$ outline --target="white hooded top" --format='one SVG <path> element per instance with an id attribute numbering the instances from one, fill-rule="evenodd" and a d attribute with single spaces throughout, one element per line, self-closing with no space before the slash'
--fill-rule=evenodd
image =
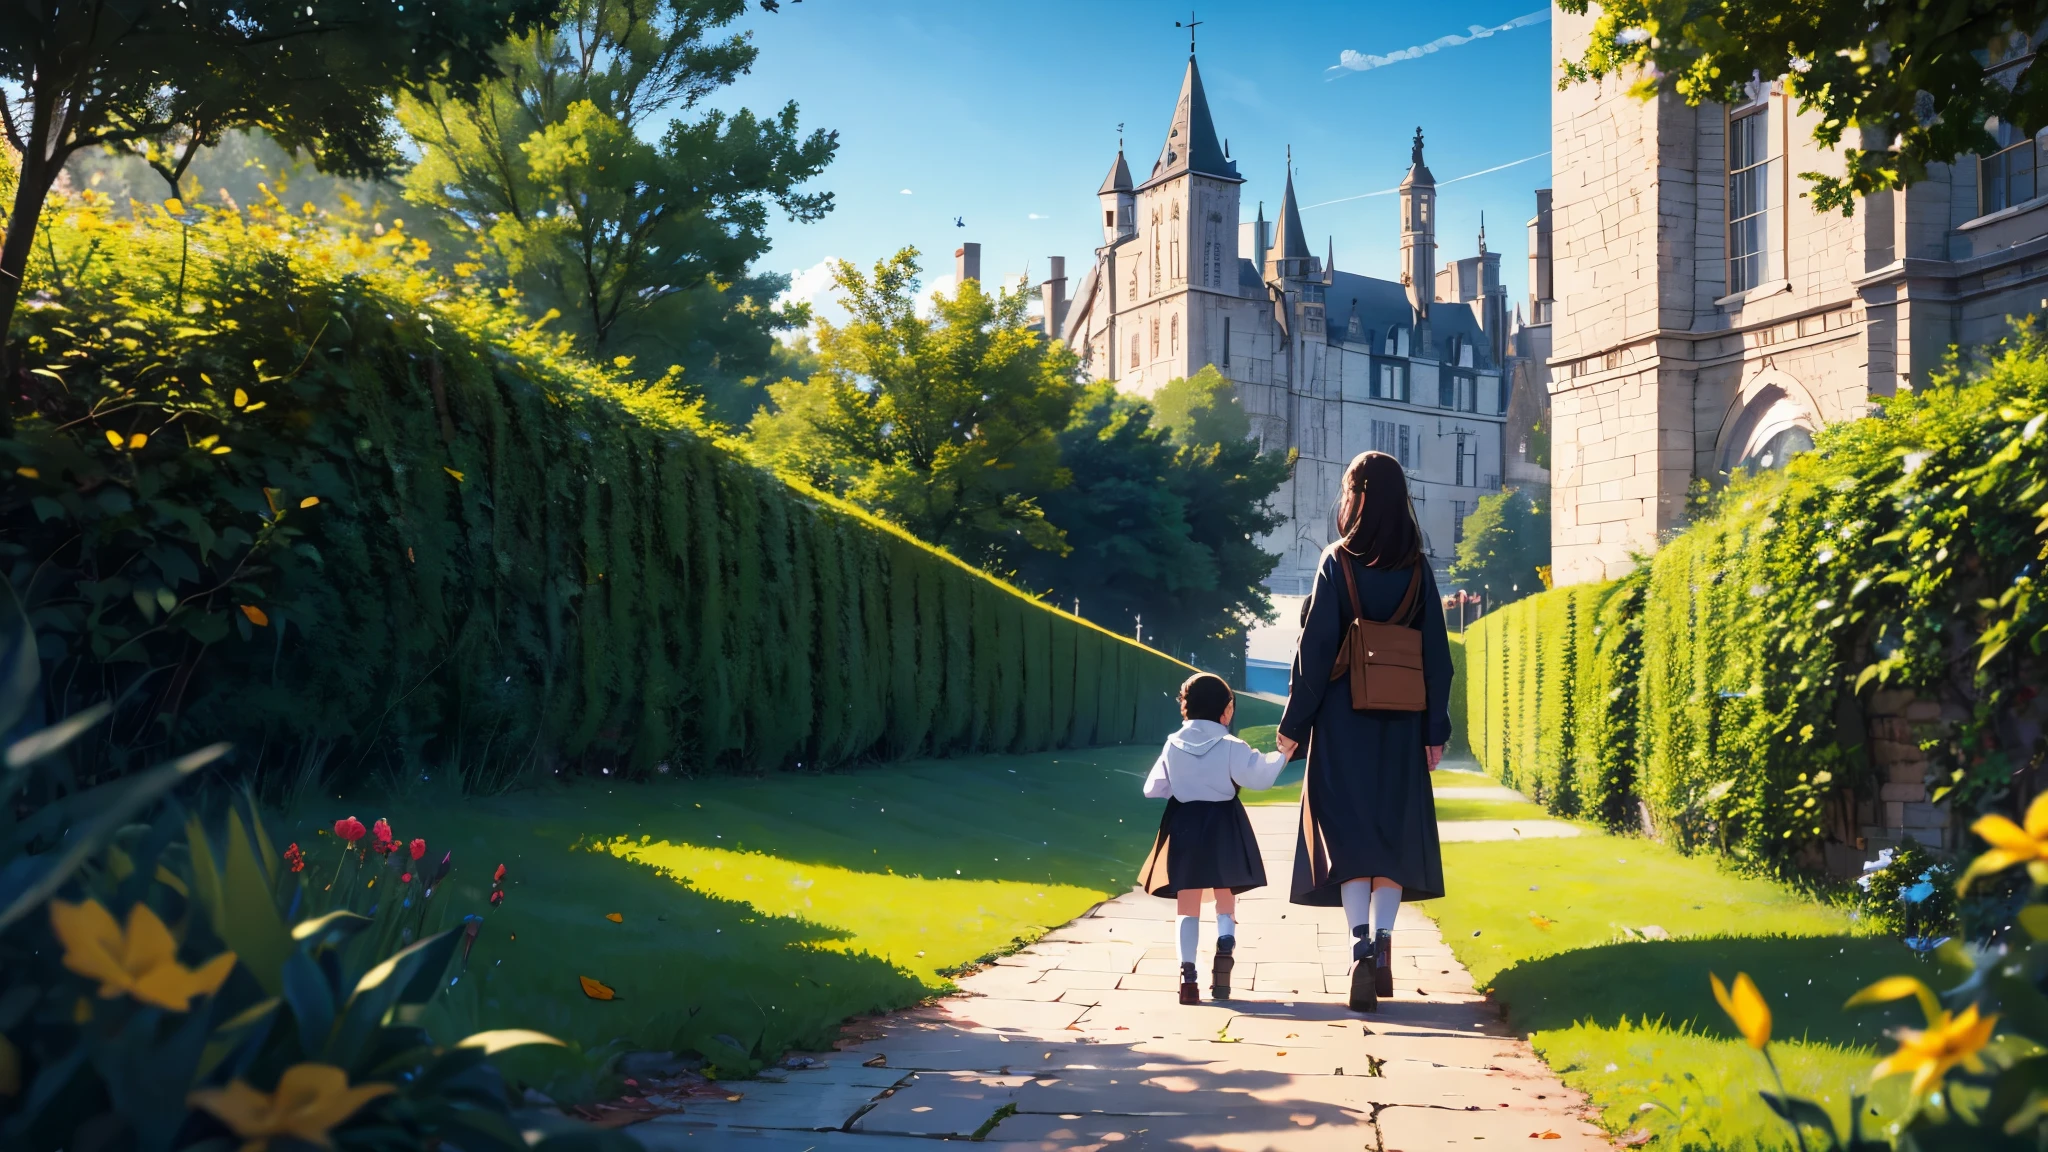
<path id="1" fill-rule="evenodd" d="M 1287 761 L 1279 751 L 1261 754 L 1216 721 L 1190 720 L 1168 738 L 1144 785 L 1144 796 L 1155 799 L 1172 798 L 1182 801 L 1231 801 L 1238 786 L 1254 790 L 1270 788 Z"/>

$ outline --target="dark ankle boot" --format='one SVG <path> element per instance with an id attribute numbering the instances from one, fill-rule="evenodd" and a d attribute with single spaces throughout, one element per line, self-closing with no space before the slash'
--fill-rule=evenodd
<path id="1" fill-rule="evenodd" d="M 1382 929 L 1376 935 L 1374 943 L 1376 976 L 1376 994 L 1382 997 L 1391 997 L 1394 993 L 1392 967 L 1392 938 L 1390 930 Z"/>
<path id="2" fill-rule="evenodd" d="M 1225 935 L 1217 938 L 1212 974 L 1212 995 L 1214 999 L 1225 1000 L 1231 997 L 1231 977 L 1234 967 L 1235 935 Z"/>
<path id="3" fill-rule="evenodd" d="M 1194 963 L 1181 963 L 1181 981 L 1179 991 L 1179 1003 L 1186 1005 L 1200 1004 L 1200 998 L 1196 967 Z"/>
<path id="4" fill-rule="evenodd" d="M 1376 951 L 1367 926 L 1354 927 L 1353 963 L 1348 1004 L 1352 1010 L 1360 1012 L 1376 1011 L 1378 1001 Z"/>

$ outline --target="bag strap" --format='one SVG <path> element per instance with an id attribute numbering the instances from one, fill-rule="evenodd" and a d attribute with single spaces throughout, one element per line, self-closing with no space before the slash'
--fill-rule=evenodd
<path id="1" fill-rule="evenodd" d="M 1399 606 L 1386 620 L 1378 623 L 1399 623 L 1403 627 L 1412 626 L 1418 604 L 1421 585 L 1421 564 L 1418 560 L 1411 568 L 1411 577 Z M 1345 579 L 1354 621 L 1367 621 L 1363 613 L 1362 602 L 1356 585 L 1351 556 L 1340 545 L 1336 550 L 1336 555 Z"/>

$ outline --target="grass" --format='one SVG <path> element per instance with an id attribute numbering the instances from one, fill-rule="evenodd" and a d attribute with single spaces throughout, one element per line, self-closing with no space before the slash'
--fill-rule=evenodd
<path id="1" fill-rule="evenodd" d="M 1731 874 L 1709 859 L 1684 856 L 1650 841 L 1595 832 L 1575 838 L 1443 845 L 1448 896 L 1428 906 L 1455 953 L 1569 1085 L 1589 1093 L 1610 1130 L 1648 1129 L 1664 1149 L 1777 1149 L 1788 1145 L 1787 1131 L 1756 1096 L 1769 1082 L 1763 1060 L 1743 1043 L 1713 1000 L 1708 974 L 1750 973 L 1774 1010 L 1772 1055 L 1794 1089 L 1825 1100 L 1842 1120 L 1849 1089 L 1863 1090 L 1887 1028 L 1920 1022 L 1910 1005 L 1845 1013 L 1840 1006 L 1854 992 L 1884 976 L 1909 971 L 1939 985 L 1942 977 L 1915 962 L 1898 941 L 1866 932 L 1845 913 L 1781 884 Z M 1900 1081 L 1879 1084 L 1871 1102 L 1882 1122 L 1898 1117 L 1905 1101 Z"/>
<path id="2" fill-rule="evenodd" d="M 1139 792 L 1154 748 L 1120 747 L 1032 755 L 915 762 L 833 774 L 706 778 L 649 784 L 577 784 L 483 799 L 424 791 L 387 804 L 336 800 L 290 818 L 288 835 L 309 847 L 309 868 L 323 867 L 315 830 L 346 814 L 389 818 L 400 839 L 424 835 L 435 854 L 452 847 L 457 866 L 447 886 L 460 908 L 486 915 L 468 972 L 441 1007 L 450 1031 L 519 1026 L 541 1029 L 600 1054 L 607 1046 L 701 1052 L 723 1071 L 745 1074 L 786 1049 L 828 1047 L 846 1017 L 910 1005 L 951 986 L 942 972 L 1028 940 L 1131 885 L 1158 821 L 1159 805 Z M 507 864 L 507 900 L 497 909 L 484 905 L 492 868 Z M 615 989 L 614 1001 L 589 1000 L 579 988 L 584 975 Z"/>

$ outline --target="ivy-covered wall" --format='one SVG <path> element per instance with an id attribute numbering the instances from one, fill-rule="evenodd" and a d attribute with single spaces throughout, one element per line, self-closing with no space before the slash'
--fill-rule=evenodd
<path id="1" fill-rule="evenodd" d="M 2021 808 L 2041 787 L 2048 705 L 2048 608 L 2038 590 L 2048 551 L 2048 352 L 2024 327 L 2002 348 L 1884 403 L 1878 415 L 1828 429 L 1783 471 L 1739 479 L 1706 503 L 1690 525 L 1623 581 L 1561 588 L 1490 613 L 1467 630 L 1467 714 L 1475 755 L 1489 771 L 1565 814 L 1590 814 L 1614 825 L 1640 825 L 1687 850 L 1709 848 L 1764 864 L 1844 867 L 1904 837 L 1956 849 L 1967 813 Z"/>
<path id="2" fill-rule="evenodd" d="M 738 462 L 673 381 L 637 385 L 619 365 L 589 365 L 490 294 L 427 272 L 424 247 L 394 232 L 360 233 L 270 204 L 251 211 L 118 221 L 86 197 L 58 213 L 22 325 L 25 401 L 0 449 L 0 559 L 40 634 L 49 715 L 120 702 L 95 764 L 104 773 L 219 737 L 234 740 L 240 765 L 273 777 L 311 768 L 346 781 L 384 772 L 457 772 L 485 788 L 524 771 L 630 774 L 833 766 L 873 758 L 1154 740 L 1178 722 L 1172 696 L 1187 666 L 1041 603 L 861 512 Z"/>

